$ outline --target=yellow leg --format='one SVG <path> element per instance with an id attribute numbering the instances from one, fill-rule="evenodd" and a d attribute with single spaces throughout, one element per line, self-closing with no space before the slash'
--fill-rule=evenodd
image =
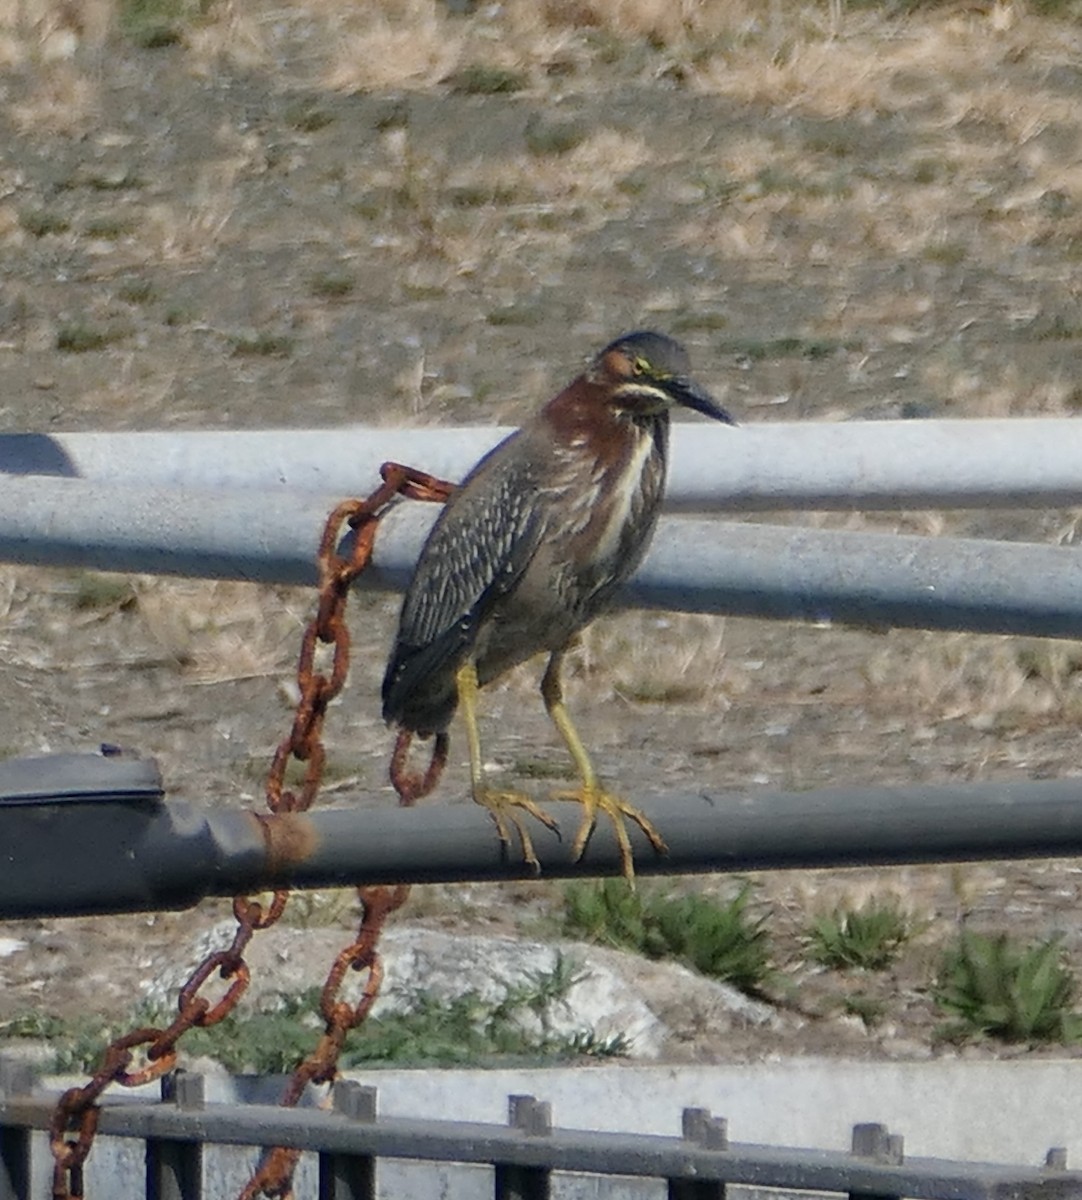
<path id="1" fill-rule="evenodd" d="M 479 688 L 475 666 L 470 663 L 460 668 L 456 677 L 460 706 L 465 721 L 470 763 L 472 795 L 475 802 L 488 809 L 492 817 L 505 850 L 510 848 L 509 821 L 517 832 L 524 859 L 536 872 L 540 874 L 540 866 L 529 833 L 516 809 L 522 809 L 559 836 L 558 823 L 524 793 L 490 789 L 484 783 L 480 740 L 476 713 Z"/>
<path id="2" fill-rule="evenodd" d="M 581 779 L 580 788 L 555 793 L 553 799 L 576 801 L 584 807 L 584 815 L 572 845 L 572 858 L 577 861 L 582 855 L 596 824 L 598 811 L 606 813 L 612 822 L 619 847 L 625 877 L 633 885 L 634 867 L 632 850 L 625 820 L 629 819 L 641 829 L 657 853 L 667 853 L 667 846 L 658 831 L 642 812 L 605 788 L 599 781 L 586 750 L 574 727 L 563 701 L 561 674 L 563 652 L 556 652 L 551 656 L 542 681 L 541 690 L 547 711 L 565 743 Z"/>

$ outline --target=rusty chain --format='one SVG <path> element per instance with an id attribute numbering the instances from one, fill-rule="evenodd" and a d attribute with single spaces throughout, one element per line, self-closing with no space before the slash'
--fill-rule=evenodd
<path id="1" fill-rule="evenodd" d="M 321 783 L 325 757 L 322 732 L 328 706 L 345 684 L 350 658 L 350 634 L 344 616 L 351 584 L 370 562 L 379 521 L 397 496 L 444 503 L 454 489 L 452 484 L 394 462 L 379 468 L 383 483 L 369 497 L 341 502 L 328 516 L 318 549 L 319 605 L 303 636 L 297 671 L 299 699 L 291 731 L 277 746 L 268 775 L 265 803 L 272 813 L 303 812 L 313 804 Z M 69 1089 L 59 1099 L 50 1124 L 54 1200 L 82 1200 L 83 1166 L 94 1142 L 100 1111 L 98 1099 L 110 1084 L 132 1087 L 157 1079 L 175 1067 L 178 1041 L 191 1027 L 211 1028 L 233 1011 L 249 985 L 250 975 L 243 954 L 254 934 L 275 924 L 285 911 L 290 892 L 279 888 L 268 903 L 243 895 L 233 898 L 236 932 L 229 948 L 211 953 L 198 965 L 178 994 L 178 1015 L 167 1028 L 143 1027 L 119 1036 L 106 1047 L 96 1071 L 85 1085 Z M 409 897 L 408 885 L 357 888 L 363 916 L 355 940 L 338 954 L 322 990 L 320 1008 L 325 1028 L 314 1050 L 296 1068 L 280 1104 L 295 1106 L 308 1083 L 331 1082 L 337 1071 L 337 1060 L 348 1033 L 364 1020 L 379 994 L 383 975 L 377 944 L 385 921 Z M 402 804 L 412 804 L 435 786 L 447 758 L 447 737 L 436 737 L 429 765 L 422 775 L 411 774 L 405 767 L 411 738 L 403 732 L 397 738 L 389 772 Z M 269 1151 L 241 1194 L 240 1200 L 259 1196 L 290 1198 L 298 1152 L 280 1147 Z M 368 972 L 360 1000 L 354 1004 L 338 998 L 347 972 L 351 970 Z M 291 758 L 306 764 L 299 791 L 284 788 L 285 774 Z M 224 994 L 214 1002 L 199 993 L 214 974 L 227 984 Z M 329 676 L 315 668 L 318 645 L 334 646 Z M 348 558 L 337 551 L 345 524 L 354 534 Z M 143 1064 L 131 1071 L 134 1054 L 142 1046 Z"/>

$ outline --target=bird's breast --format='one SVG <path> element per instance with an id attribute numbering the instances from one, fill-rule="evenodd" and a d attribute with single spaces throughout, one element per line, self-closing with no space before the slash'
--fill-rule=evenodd
<path id="1" fill-rule="evenodd" d="M 555 567 L 552 586 L 564 591 L 564 604 L 588 620 L 607 599 L 609 593 L 637 567 L 652 533 L 664 485 L 665 465 L 664 431 L 627 422 L 602 441 L 583 438 L 562 448 L 541 500 L 548 508 L 549 542 Z"/>
<path id="2" fill-rule="evenodd" d="M 596 563 L 606 563 L 622 558 L 629 548 L 627 544 L 629 534 L 634 535 L 637 523 L 660 495 L 659 481 L 655 477 L 660 466 L 653 461 L 657 452 L 654 439 L 649 433 L 635 428 L 635 437 L 625 456 L 616 462 L 599 465 L 594 473 L 598 483 L 598 496 L 591 519 L 584 532 L 593 543 L 592 556 Z M 651 531 L 643 529 L 643 538 Z"/>

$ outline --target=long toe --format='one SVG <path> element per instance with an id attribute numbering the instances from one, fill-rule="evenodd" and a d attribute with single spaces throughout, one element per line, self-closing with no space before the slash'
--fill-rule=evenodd
<path id="1" fill-rule="evenodd" d="M 532 838 L 521 814 L 525 813 L 534 818 L 559 837 L 559 827 L 557 822 L 529 796 L 523 793 L 490 789 L 482 789 L 474 793 L 474 800 L 488 810 L 495 824 L 505 855 L 509 853 L 511 840 L 509 826 L 513 826 L 518 837 L 524 861 L 536 874 L 540 874 L 540 864 L 533 846 Z"/>
<path id="2" fill-rule="evenodd" d="M 658 830 L 641 811 L 615 794 L 597 786 L 584 786 L 578 789 L 558 792 L 553 796 L 555 800 L 576 802 L 582 805 L 584 814 L 572 846 L 572 859 L 577 862 L 584 852 L 595 827 L 598 813 L 604 813 L 611 821 L 619 849 L 623 873 L 629 882 L 634 882 L 634 858 L 627 826 L 628 820 L 639 827 L 658 855 L 667 853 L 667 845 Z"/>

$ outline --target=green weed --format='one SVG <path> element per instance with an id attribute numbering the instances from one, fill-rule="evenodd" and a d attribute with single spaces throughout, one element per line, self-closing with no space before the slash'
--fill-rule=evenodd
<path id="1" fill-rule="evenodd" d="M 564 933 L 610 947 L 628 949 L 654 957 L 662 957 L 667 947 L 652 927 L 648 914 L 649 902 L 642 887 L 634 891 L 622 880 L 611 879 L 592 884 L 571 884 L 564 890 Z"/>
<path id="2" fill-rule="evenodd" d="M 49 235 L 63 233 L 69 229 L 70 225 L 68 220 L 54 211 L 43 209 L 24 209 L 19 214 L 19 223 L 22 229 L 34 237 L 39 238 Z"/>
<path id="3" fill-rule="evenodd" d="M 74 579 L 74 590 L 70 599 L 74 608 L 81 611 L 117 609 L 128 609 L 137 605 L 137 596 L 128 577 L 87 571 L 77 574 Z"/>
<path id="4" fill-rule="evenodd" d="M 186 29 L 194 20 L 208 12 L 213 0 L 121 0 L 118 10 L 118 22 L 121 33 L 135 44 L 145 49 L 162 48 L 182 43 Z"/>
<path id="5" fill-rule="evenodd" d="M 815 919 L 806 936 L 811 958 L 822 965 L 831 968 L 856 968 L 868 970 L 881 970 L 895 961 L 902 947 L 912 935 L 911 920 L 894 902 L 872 902 L 859 909 L 837 911 Z"/>
<path id="6" fill-rule="evenodd" d="M 310 286 L 312 294 L 323 299 L 343 299 L 352 293 L 356 285 L 355 277 L 351 274 L 341 270 L 329 270 L 316 275 L 311 279 Z"/>
<path id="7" fill-rule="evenodd" d="M 153 283 L 148 280 L 140 279 L 132 279 L 125 282 L 118 288 L 117 297 L 126 303 L 135 305 L 149 303 L 157 298 L 157 291 Z"/>
<path id="8" fill-rule="evenodd" d="M 532 326 L 540 323 L 544 317 L 544 313 L 540 305 L 518 304 L 491 311 L 486 316 L 486 321 L 489 325 L 498 326 Z"/>
<path id="9" fill-rule="evenodd" d="M 305 100 L 292 106 L 287 110 L 286 119 L 291 126 L 301 132 L 310 133 L 318 132 L 333 123 L 335 119 L 334 115 L 315 101 Z"/>
<path id="10" fill-rule="evenodd" d="M 520 778 L 539 779 L 573 779 L 577 777 L 577 773 L 570 759 L 553 760 L 535 757 L 525 757 L 514 760 L 511 766 L 512 773 Z"/>
<path id="11" fill-rule="evenodd" d="M 116 328 L 101 328 L 78 323 L 71 323 L 59 327 L 56 339 L 56 348 L 60 351 L 70 353 L 83 353 L 103 349 L 126 336 L 126 331 Z"/>
<path id="12" fill-rule="evenodd" d="M 492 1002 L 471 991 L 447 1001 L 420 989 L 406 998 L 402 1011 L 369 1019 L 349 1035 L 340 1061 L 343 1068 L 373 1062 L 456 1064 L 509 1056 L 561 1061 L 581 1057 L 609 1057 L 625 1055 L 630 1047 L 623 1036 L 599 1037 L 589 1030 L 561 1036 L 551 1031 L 548 1013 L 582 977 L 578 965 L 559 955 L 551 971 L 533 973 Z M 283 1074 L 290 1071 L 312 1048 L 320 1028 L 318 987 L 295 993 L 265 997 L 261 1011 L 236 1010 L 212 1028 L 189 1030 L 182 1045 L 186 1054 L 212 1057 L 233 1073 Z M 29 1012 L 0 1023 L 0 1037 L 45 1039 L 52 1043 L 54 1058 L 45 1069 L 60 1073 L 92 1071 L 108 1041 L 133 1026 L 167 1026 L 174 1014 L 163 1008 L 142 1005 L 124 1021 L 93 1017 L 70 1021 Z"/>
<path id="13" fill-rule="evenodd" d="M 595 885 L 570 885 L 565 891 L 564 932 L 615 947 L 633 950 L 654 958 L 674 958 L 698 971 L 752 993 L 760 992 L 770 978 L 770 944 L 764 917 L 750 914 L 751 885 L 746 885 L 726 905 L 695 895 L 680 896 L 648 894 L 645 889 L 632 891 L 623 880 L 607 880 Z"/>
<path id="14" fill-rule="evenodd" d="M 536 156 L 557 156 L 566 154 L 580 145 L 586 138 L 588 131 L 585 125 L 577 120 L 544 122 L 539 120 L 533 120 L 527 123 L 524 133 L 527 149 Z"/>
<path id="15" fill-rule="evenodd" d="M 844 1011 L 848 1014 L 859 1017 L 866 1028 L 874 1028 L 882 1019 L 886 1012 L 887 1006 L 885 1001 L 862 992 L 857 992 L 846 997 L 843 1004 Z"/>
<path id="16" fill-rule="evenodd" d="M 829 358 L 842 349 L 860 348 L 828 339 L 815 339 L 796 336 L 784 336 L 769 339 L 734 339 L 721 342 L 718 350 L 755 361 L 799 357 L 813 361 Z"/>
<path id="17" fill-rule="evenodd" d="M 1033 945 L 1020 943 L 1005 933 L 991 936 L 963 932 L 955 946 L 946 951 L 933 995 L 937 1005 L 955 1019 L 940 1031 L 942 1037 L 953 1041 L 975 1036 L 988 1036 L 1011 1042 L 1071 1042 L 1082 1036 L 1082 1018 L 1072 1008 L 1078 986 L 1066 959 L 1058 936 Z"/>
<path id="18" fill-rule="evenodd" d="M 83 229 L 86 236 L 106 240 L 116 240 L 134 231 L 137 227 L 137 221 L 130 217 L 98 217 L 88 221 Z"/>
<path id="19" fill-rule="evenodd" d="M 520 71 L 481 64 L 469 64 L 454 72 L 445 81 L 453 92 L 471 95 L 485 95 L 512 94 L 523 90 L 527 85 L 526 76 Z"/>
<path id="20" fill-rule="evenodd" d="M 293 348 L 293 340 L 288 336 L 266 332 L 262 332 L 251 336 L 238 336 L 233 339 L 233 355 L 239 357 L 289 357 Z"/>

